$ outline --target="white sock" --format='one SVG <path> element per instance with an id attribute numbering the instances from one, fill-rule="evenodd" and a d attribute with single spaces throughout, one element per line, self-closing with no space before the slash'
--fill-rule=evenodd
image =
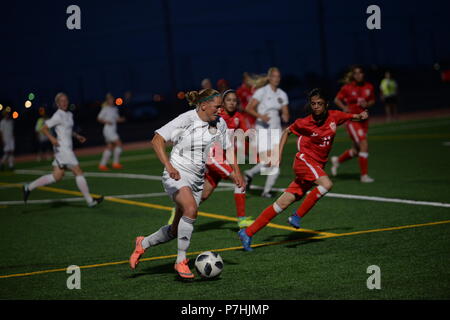
<path id="1" fill-rule="evenodd" d="M 190 245 L 190 242 L 194 227 L 193 225 L 195 221 L 195 219 L 191 219 L 187 217 L 184 216 L 180 219 L 178 227 L 178 253 L 176 263 L 180 263 L 186 259 L 186 253 Z"/>
<path id="2" fill-rule="evenodd" d="M 245 171 L 245 174 L 250 176 L 251 177 L 252 177 L 256 174 L 260 173 L 261 170 L 264 165 L 263 163 L 259 163 L 250 169 Z"/>
<path id="3" fill-rule="evenodd" d="M 14 156 L 12 155 L 10 155 L 8 161 L 9 159 L 9 168 L 12 168 L 14 165 Z"/>
<path id="4" fill-rule="evenodd" d="M 164 243 L 174 239 L 174 237 L 172 234 L 170 229 L 171 225 L 166 225 L 162 227 L 159 230 L 152 234 L 144 238 L 143 242 L 142 240 L 142 245 L 144 249 Z"/>
<path id="5" fill-rule="evenodd" d="M 80 175 L 81 176 L 76 176 L 76 183 L 79 189 L 83 195 L 85 199 L 88 204 L 92 203 L 93 199 L 90 194 L 89 192 L 89 188 L 87 184 L 87 182 L 84 176 Z"/>
<path id="6" fill-rule="evenodd" d="M 120 155 L 122 152 L 122 148 L 120 147 L 116 147 L 114 148 L 113 159 L 113 163 L 119 163 L 120 161 L 119 162 Z"/>
<path id="7" fill-rule="evenodd" d="M 100 165 L 105 166 L 106 166 L 110 158 L 112 153 L 109 149 L 105 149 L 102 155 L 102 156 L 101 160 Z"/>
<path id="8" fill-rule="evenodd" d="M 270 192 L 276 181 L 280 173 L 280 171 L 279 170 L 275 170 L 272 172 L 274 173 L 267 176 L 265 185 L 263 193 L 267 193 Z"/>
<path id="9" fill-rule="evenodd" d="M 42 176 L 39 178 L 35 180 L 28 185 L 28 190 L 31 191 L 38 187 L 44 186 L 50 184 L 57 182 L 52 174 L 47 174 L 49 175 Z"/>

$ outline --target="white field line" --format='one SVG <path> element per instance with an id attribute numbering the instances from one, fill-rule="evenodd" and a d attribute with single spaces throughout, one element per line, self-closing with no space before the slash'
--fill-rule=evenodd
<path id="1" fill-rule="evenodd" d="M 349 194 L 327 193 L 326 196 L 334 198 L 352 199 L 359 200 L 363 200 L 381 202 L 401 203 L 404 204 L 419 205 L 441 207 L 446 207 L 450 208 L 450 203 L 420 201 L 404 199 L 390 198 L 373 196 L 355 195 Z M 97 177 L 118 178 L 140 179 L 149 180 L 161 180 L 162 178 L 158 176 L 139 174 L 115 173 L 106 173 L 88 172 L 84 172 L 85 176 Z M 49 173 L 49 171 L 31 170 L 16 170 L 15 172 L 19 174 L 41 175 L 44 174 Z M 229 182 L 220 182 L 219 186 L 234 187 L 234 184 Z M 260 190 L 264 188 L 261 186 L 251 185 L 251 189 Z M 274 188 L 271 190 L 276 191 L 283 192 L 285 188 Z"/>
<path id="2" fill-rule="evenodd" d="M 137 198 L 149 198 L 156 197 L 167 196 L 167 192 L 159 192 L 157 193 L 149 193 L 137 194 L 115 195 L 105 196 L 105 199 L 112 198 L 130 199 Z M 27 202 L 27 204 L 43 204 L 63 202 L 74 202 L 85 201 L 84 197 L 75 197 L 71 198 L 53 199 L 29 200 Z M 22 199 L 17 201 L 0 201 L 0 205 L 23 205 L 24 203 Z M 227 187 L 221 187 L 223 188 L 218 188 L 213 192 L 217 192 L 230 191 L 234 188 Z"/>

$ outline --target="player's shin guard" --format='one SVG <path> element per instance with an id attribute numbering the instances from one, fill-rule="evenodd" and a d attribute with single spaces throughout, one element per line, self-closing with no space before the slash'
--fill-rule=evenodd
<path id="1" fill-rule="evenodd" d="M 321 186 L 317 186 L 319 187 L 314 188 L 305 198 L 300 207 L 297 209 L 296 214 L 301 217 L 305 216 L 311 209 L 321 197 L 327 193 L 328 191 L 327 189 Z"/>
<path id="2" fill-rule="evenodd" d="M 100 164 L 102 166 L 106 166 L 112 154 L 112 153 L 109 149 L 105 149 L 102 155 L 101 161 Z"/>
<path id="3" fill-rule="evenodd" d="M 245 188 L 240 188 L 236 186 L 235 188 L 234 195 L 234 196 L 236 207 L 237 216 L 240 217 L 245 217 L 246 213 L 245 208 L 246 199 Z"/>
<path id="4" fill-rule="evenodd" d="M 283 211 L 283 210 L 276 202 L 266 208 L 258 217 L 254 222 L 254 223 L 245 229 L 247 235 L 251 237 L 252 236 L 268 224 L 275 216 Z"/>
<path id="5" fill-rule="evenodd" d="M 119 163 L 120 161 L 120 156 L 122 152 L 122 148 L 117 146 L 117 147 L 114 148 L 113 157 L 113 163 Z"/>
<path id="6" fill-rule="evenodd" d="M 93 199 L 90 194 L 89 192 L 89 188 L 86 180 L 84 176 L 82 175 L 78 175 L 80 176 L 76 176 L 76 183 L 78 188 L 81 192 L 87 203 L 90 204 L 92 203 Z"/>
<path id="7" fill-rule="evenodd" d="M 348 149 L 350 150 L 347 150 L 343 153 L 340 155 L 338 159 L 339 163 L 342 163 L 353 158 L 355 156 L 354 151 L 353 149 Z"/>
<path id="8" fill-rule="evenodd" d="M 359 152 L 358 156 L 360 168 L 361 176 L 367 175 L 368 173 L 368 158 L 369 154 L 366 152 Z"/>
<path id="9" fill-rule="evenodd" d="M 28 190 L 31 191 L 38 187 L 39 187 L 51 184 L 56 182 L 55 178 L 54 178 L 53 174 L 49 174 L 44 176 L 43 176 L 35 180 L 28 185 Z"/>
<path id="10" fill-rule="evenodd" d="M 195 220 L 184 216 L 179 220 L 178 231 L 178 251 L 176 263 L 180 263 L 186 259 L 186 253 L 190 245 L 190 242 L 194 228 L 193 224 L 194 224 Z"/>
<path id="11" fill-rule="evenodd" d="M 171 229 L 170 230 L 171 225 L 166 225 L 162 227 L 159 230 L 152 234 L 144 238 L 142 242 L 142 247 L 145 249 L 167 242 L 175 238 L 172 234 Z"/>

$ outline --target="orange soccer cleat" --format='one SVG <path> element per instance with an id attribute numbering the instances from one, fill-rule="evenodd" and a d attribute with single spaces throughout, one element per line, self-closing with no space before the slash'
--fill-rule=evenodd
<path id="1" fill-rule="evenodd" d="M 135 269 L 139 262 L 140 257 L 144 254 L 145 250 L 142 246 L 142 242 L 144 238 L 143 236 L 140 236 L 136 238 L 135 245 L 135 249 L 130 257 L 129 261 L 131 269 Z"/>
<path id="2" fill-rule="evenodd" d="M 178 263 L 175 263 L 174 268 L 178 273 L 180 277 L 184 278 L 185 279 L 190 279 L 194 278 L 194 275 L 189 268 L 188 264 L 189 260 L 187 259 L 186 259 L 181 262 L 177 264 Z"/>
<path id="3" fill-rule="evenodd" d="M 123 167 L 124 166 L 119 163 L 113 163 L 112 166 L 113 169 L 122 169 Z"/>
<path id="4" fill-rule="evenodd" d="M 105 165 L 99 165 L 98 169 L 102 171 L 109 171 L 109 168 Z"/>

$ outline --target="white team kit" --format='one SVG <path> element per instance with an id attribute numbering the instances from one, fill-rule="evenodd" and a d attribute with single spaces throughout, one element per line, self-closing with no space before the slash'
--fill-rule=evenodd
<path id="1" fill-rule="evenodd" d="M 3 143 L 3 151 L 6 152 L 10 152 L 14 151 L 15 147 L 15 144 L 13 131 L 14 127 L 13 120 L 11 119 L 2 119 L 0 122 L 0 131 L 2 135 Z"/>
<path id="2" fill-rule="evenodd" d="M 215 142 L 219 142 L 223 149 L 226 150 L 232 146 L 227 133 L 227 126 L 225 121 L 221 118 L 219 118 L 215 127 L 200 119 L 196 110 L 191 110 L 180 115 L 156 131 L 155 132 L 162 136 L 166 142 L 173 142 L 173 147 L 170 156 L 170 161 L 174 168 L 178 170 L 181 177 L 178 181 L 171 178 L 165 169 L 163 173 L 163 185 L 166 192 L 172 197 L 174 193 L 184 186 L 190 187 L 197 203 L 200 203 L 204 182 L 205 167 L 209 151 L 211 147 Z"/>
<path id="3" fill-rule="evenodd" d="M 289 103 L 287 94 L 283 90 L 279 88 L 275 91 L 273 91 L 269 83 L 255 91 L 252 98 L 258 101 L 257 112 L 269 116 L 270 119 L 268 123 L 265 122 L 260 119 L 256 119 L 255 128 L 258 132 L 258 151 L 261 152 L 269 150 L 272 150 L 275 145 L 278 144 L 281 137 L 281 121 L 279 113 L 283 106 L 285 106 Z"/>
<path id="4" fill-rule="evenodd" d="M 77 159 L 73 151 L 72 137 L 73 119 L 73 114 L 69 111 L 65 111 L 58 109 L 51 118 L 45 121 L 45 125 L 49 128 L 55 128 L 57 139 L 59 146 L 57 147 L 53 146 L 54 150 L 55 159 L 52 164 L 53 166 L 57 166 L 61 168 L 65 167 L 70 168 L 79 164 Z"/>
<path id="5" fill-rule="evenodd" d="M 98 115 L 97 118 L 104 121 L 110 122 L 112 124 L 105 124 L 103 128 L 103 133 L 106 143 L 111 143 L 116 141 L 119 140 L 119 136 L 117 132 L 117 122 L 120 117 L 119 112 L 117 108 L 113 106 L 104 106 Z"/>

